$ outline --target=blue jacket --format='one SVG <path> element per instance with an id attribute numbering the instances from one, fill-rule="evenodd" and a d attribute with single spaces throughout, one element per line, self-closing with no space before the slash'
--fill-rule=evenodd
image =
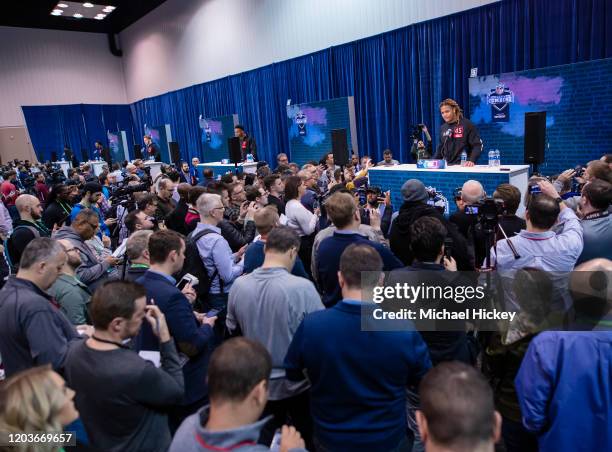
<path id="1" fill-rule="evenodd" d="M 104 217 L 100 210 L 96 207 L 92 205 L 89 208 L 98 214 L 99 221 L 100 231 L 103 235 L 110 236 L 110 231 L 108 227 L 104 222 Z M 73 222 L 80 211 L 86 208 L 86 207 L 79 203 L 78 203 L 73 206 L 70 214 L 71 222 Z"/>
<path id="2" fill-rule="evenodd" d="M 524 358 L 515 381 L 516 388 L 525 427 L 538 435 L 540 451 L 603 451 L 612 449 L 612 331 L 562 332 L 541 332 L 533 339 Z"/>
<path id="3" fill-rule="evenodd" d="M 210 354 L 209 345 L 214 330 L 208 325 L 200 325 L 194 315 L 192 307 L 187 298 L 175 286 L 169 278 L 149 270 L 135 282 L 145 286 L 147 293 L 147 304 L 152 299 L 159 308 L 165 315 L 169 330 L 177 346 L 177 350 L 184 353 L 190 357 L 183 369 L 185 387 L 184 406 L 207 397 L 208 393 L 206 382 L 207 368 Z M 148 323 L 144 322 L 136 342 L 136 349 L 141 350 L 159 350 L 159 341 L 154 335 Z"/>
<path id="4" fill-rule="evenodd" d="M 261 240 L 251 243 L 246 249 L 244 257 L 244 273 L 249 273 L 262 266 L 265 258 L 265 254 L 264 250 L 265 242 Z M 302 262 L 298 256 L 291 272 L 293 275 L 309 279 L 305 270 Z"/>
<path id="5" fill-rule="evenodd" d="M 371 246 L 378 251 L 383 261 L 383 271 L 390 271 L 404 266 L 402 262 L 394 256 L 390 250 L 381 244 L 373 242 L 369 240 L 355 231 L 346 232 L 342 231 L 335 231 L 333 235 L 323 240 L 319 246 L 316 257 L 317 265 L 317 270 L 319 285 L 322 292 L 322 298 L 323 304 L 327 307 L 332 306 L 342 298 L 337 276 L 342 252 L 350 245 L 354 243 L 363 243 Z"/>
<path id="6" fill-rule="evenodd" d="M 406 435 L 407 426 L 406 411 L 406 387 L 416 387 L 431 365 L 427 347 L 417 331 L 361 331 L 361 312 L 363 303 L 352 300 L 341 300 L 333 308 L 308 314 L 296 331 L 285 358 L 287 378 L 297 380 L 304 378 L 303 369 L 307 372 L 311 385 L 311 407 L 316 438 L 329 450 L 357 451 L 362 450 L 392 450 Z"/>

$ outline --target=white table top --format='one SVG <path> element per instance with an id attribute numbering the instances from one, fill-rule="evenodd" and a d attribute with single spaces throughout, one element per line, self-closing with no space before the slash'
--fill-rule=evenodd
<path id="1" fill-rule="evenodd" d="M 486 165 L 476 165 L 472 167 L 463 167 L 459 165 L 448 166 L 443 169 L 433 169 L 417 168 L 417 164 L 399 164 L 401 165 L 389 166 L 379 166 L 369 169 L 369 171 L 405 171 L 428 172 L 470 173 L 483 174 L 513 174 L 519 172 L 528 171 L 530 165 L 502 165 L 499 167 L 489 167 Z M 507 169 L 504 171 L 501 169 Z"/>
<path id="2" fill-rule="evenodd" d="M 206 162 L 198 164 L 197 166 L 203 166 L 201 167 L 212 166 L 232 167 L 236 167 L 234 163 L 229 163 L 225 164 L 219 161 L 217 162 Z M 243 167 L 256 166 L 258 162 L 243 162 L 238 164 L 238 166 L 245 166 Z"/>

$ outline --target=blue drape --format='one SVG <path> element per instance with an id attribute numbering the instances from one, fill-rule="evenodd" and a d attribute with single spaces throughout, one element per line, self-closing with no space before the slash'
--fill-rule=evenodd
<path id="1" fill-rule="evenodd" d="M 128 146 L 134 142 L 132 130 L 132 119 L 128 105 L 99 105 L 78 104 L 74 105 L 40 106 L 23 106 L 22 108 L 32 143 L 39 160 L 43 161 L 50 160 L 52 152 L 56 152 L 59 158 L 65 145 L 73 150 L 77 159 L 82 160 L 82 149 L 87 149 L 88 156 L 91 157 L 95 141 L 101 141 L 104 146 L 108 146 L 107 137 L 107 131 L 113 131 L 126 130 Z"/>
<path id="2" fill-rule="evenodd" d="M 468 79 L 470 68 L 477 67 L 480 74 L 509 72 L 612 57 L 612 3 L 607 0 L 504 0 L 496 3 L 414 25 L 228 77 L 142 100 L 130 105 L 135 139 L 140 143 L 144 124 L 155 125 L 170 123 L 174 140 L 179 142 L 183 158 L 202 154 L 198 118 L 200 114 L 211 117 L 237 113 L 246 128 L 257 140 L 260 158 L 272 161 L 277 153 L 288 151 L 285 105 L 288 98 L 297 103 L 354 95 L 360 154 L 368 153 L 376 159 L 381 159 L 383 149 L 390 148 L 401 161 L 410 161 L 410 125 L 423 122 L 428 125 L 435 140 L 440 121 L 437 105 L 443 98 L 455 98 L 466 110 L 469 97 Z M 57 113 L 50 108 L 49 118 Z"/>

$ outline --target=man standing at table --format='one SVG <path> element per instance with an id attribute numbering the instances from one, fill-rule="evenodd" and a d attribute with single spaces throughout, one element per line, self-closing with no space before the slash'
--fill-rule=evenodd
<path id="1" fill-rule="evenodd" d="M 480 155 L 482 148 L 482 143 L 478 131 L 472 122 L 464 117 L 461 109 L 455 100 L 451 99 L 445 99 L 440 104 L 440 112 L 445 122 L 440 128 L 439 138 L 439 142 L 434 159 L 445 159 L 449 165 L 460 164 L 462 151 L 465 150 L 467 154 L 467 161 L 465 166 L 473 167 Z"/>
<path id="2" fill-rule="evenodd" d="M 243 125 L 237 124 L 234 128 L 235 136 L 239 138 L 240 142 L 241 156 L 242 161 L 245 161 L 248 154 L 252 154 L 253 158 L 253 161 L 257 161 L 257 147 L 255 139 L 246 134 Z"/>

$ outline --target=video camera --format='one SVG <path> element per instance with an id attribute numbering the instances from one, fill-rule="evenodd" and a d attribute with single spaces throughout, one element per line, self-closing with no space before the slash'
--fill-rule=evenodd
<path id="1" fill-rule="evenodd" d="M 425 124 L 417 124 L 412 126 L 411 125 L 412 131 L 411 137 L 415 140 L 421 140 L 422 138 L 422 132 L 425 127 Z"/>
<path id="2" fill-rule="evenodd" d="M 507 214 L 507 210 L 503 200 L 490 197 L 488 197 L 477 203 L 465 206 L 464 211 L 466 215 L 477 215 L 477 220 L 482 225 L 484 232 L 494 230 L 498 223 L 499 216 Z"/>

